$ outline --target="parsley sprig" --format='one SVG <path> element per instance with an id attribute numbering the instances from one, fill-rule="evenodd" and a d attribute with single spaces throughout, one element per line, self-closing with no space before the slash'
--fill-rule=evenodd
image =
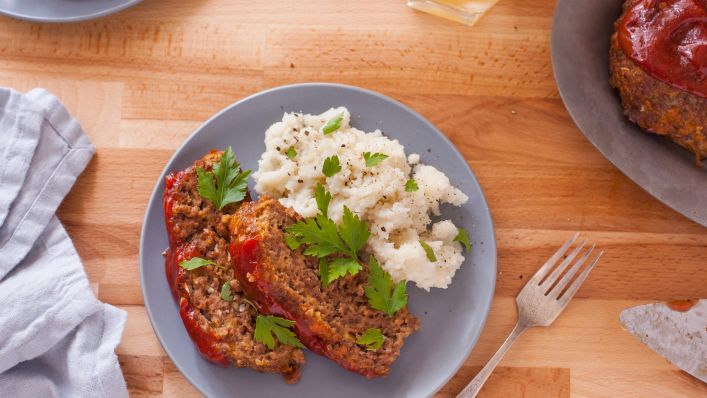
<path id="1" fill-rule="evenodd" d="M 425 251 L 427 259 L 431 262 L 435 262 L 438 260 L 437 259 L 433 250 L 431 246 L 424 241 L 423 240 L 419 240 L 419 242 L 424 251 Z"/>
<path id="2" fill-rule="evenodd" d="M 229 282 L 224 282 L 224 283 L 221 288 L 220 293 L 220 297 L 225 301 L 229 302 L 233 300 L 233 299 Z"/>
<path id="3" fill-rule="evenodd" d="M 379 328 L 369 328 L 357 339 L 356 343 L 365 347 L 367 350 L 372 351 L 378 350 L 382 345 L 384 341 L 384 336 Z"/>
<path id="4" fill-rule="evenodd" d="M 320 182 L 315 189 L 315 198 L 318 208 L 322 215 L 328 218 L 328 207 L 332 197 L 331 193 L 327 192 L 324 188 Z"/>
<path id="5" fill-rule="evenodd" d="M 315 190 L 315 197 L 319 213 L 316 217 L 302 220 L 286 229 L 285 241 L 289 248 L 295 250 L 302 245 L 307 245 L 304 251 L 305 255 L 313 256 L 320 259 L 320 278 L 325 287 L 334 280 L 347 274 L 354 275 L 358 273 L 362 267 L 357 253 L 363 249 L 370 235 L 368 224 L 352 212 L 348 207 L 344 206 L 341 225 L 337 226 L 335 222 L 328 217 L 328 206 L 333 196 L 319 183 Z M 327 259 L 328 256 L 335 256 L 332 260 Z"/>
<path id="6" fill-rule="evenodd" d="M 389 157 L 387 155 L 380 153 L 378 153 L 364 152 L 363 155 L 366 167 L 373 167 L 380 163 L 382 161 Z"/>
<path id="7" fill-rule="evenodd" d="M 340 161 L 337 155 L 333 155 L 333 156 L 325 158 L 323 163 L 322 170 L 323 174 L 328 177 L 331 177 L 339 172 L 342 168 L 340 164 Z"/>
<path id="8" fill-rule="evenodd" d="M 413 192 L 419 190 L 419 187 L 417 183 L 414 179 L 408 179 L 405 185 L 405 191 L 408 192 Z"/>
<path id="9" fill-rule="evenodd" d="M 328 121 L 324 127 L 323 125 L 322 131 L 323 135 L 327 135 L 332 133 L 339 129 L 341 125 L 344 115 L 343 111 L 336 116 Z"/>
<path id="10" fill-rule="evenodd" d="M 468 233 L 465 229 L 461 228 L 458 229 L 458 233 L 456 236 L 453 240 L 454 241 L 460 242 L 465 248 L 466 249 L 466 253 L 469 253 L 471 249 L 471 244 Z"/>
<path id="11" fill-rule="evenodd" d="M 352 213 L 348 207 L 344 206 L 344 215 L 342 219 L 342 224 L 338 226 L 325 215 L 320 213 L 316 218 L 308 218 L 291 226 L 286 229 L 286 242 L 290 248 L 296 248 L 303 244 L 307 245 L 304 251 L 305 255 L 314 256 L 320 258 L 320 269 L 328 271 L 321 274 L 322 282 L 327 284 L 337 278 L 347 274 L 354 275 L 362 268 L 358 258 L 358 252 L 363 249 L 370 235 L 368 224 Z M 338 256 L 330 261 L 325 258 L 331 255 Z"/>
<path id="12" fill-rule="evenodd" d="M 406 281 L 402 280 L 396 284 L 393 283 L 392 278 L 387 272 L 383 270 L 375 258 L 371 256 L 369 262 L 369 268 L 368 285 L 364 290 L 370 304 L 372 308 L 382 311 L 391 316 L 396 312 L 406 306 L 408 298 L 406 290 Z"/>
<path id="13" fill-rule="evenodd" d="M 208 172 L 198 166 L 196 169 L 198 179 L 197 184 L 199 193 L 202 197 L 209 200 L 214 203 L 218 210 L 222 210 L 226 205 L 242 201 L 246 197 L 248 178 L 252 170 L 247 170 L 240 172 L 240 164 L 236 162 L 235 155 L 231 147 L 228 147 L 221 157 L 219 163 L 214 163 L 212 171 Z"/>
<path id="14" fill-rule="evenodd" d="M 276 345 L 275 337 L 280 343 L 300 348 L 305 348 L 291 329 L 295 323 L 294 321 L 274 316 L 268 316 L 259 314 L 256 319 L 256 325 L 254 335 L 255 340 L 264 344 L 270 349 L 274 349 Z"/>
<path id="15" fill-rule="evenodd" d="M 189 271 L 210 265 L 214 265 L 218 267 L 223 269 L 223 266 L 211 260 L 205 259 L 198 257 L 194 257 L 190 259 L 182 261 L 179 264 L 180 267 L 184 269 Z"/>

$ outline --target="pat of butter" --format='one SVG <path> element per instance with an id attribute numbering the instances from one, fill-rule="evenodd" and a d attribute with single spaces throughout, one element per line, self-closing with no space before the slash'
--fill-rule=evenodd
<path id="1" fill-rule="evenodd" d="M 407 3 L 412 8 L 444 18 L 465 24 L 470 26 L 476 23 L 483 14 L 500 0 L 408 0 Z"/>

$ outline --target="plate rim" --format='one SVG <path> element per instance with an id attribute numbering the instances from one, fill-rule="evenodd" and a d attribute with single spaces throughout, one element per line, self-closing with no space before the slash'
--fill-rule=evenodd
<path id="1" fill-rule="evenodd" d="M 563 40 L 558 32 L 557 26 L 560 19 L 558 10 L 570 3 L 568 0 L 558 0 L 553 11 L 553 17 L 551 29 L 550 45 L 552 70 L 557 89 L 563 104 L 567 112 L 570 116 L 575 126 L 579 129 L 582 134 L 601 154 L 607 160 L 626 177 L 656 200 L 691 221 L 703 227 L 707 227 L 707 217 L 702 218 L 699 214 L 688 210 L 679 208 L 679 204 L 671 200 L 667 200 L 653 190 L 646 186 L 636 174 L 623 165 L 619 159 L 607 155 L 607 151 L 598 144 L 585 130 L 579 122 L 576 109 L 569 105 L 575 103 L 569 100 L 568 88 L 564 82 L 569 79 L 561 69 L 559 65 L 559 43 Z M 608 71 L 609 66 L 607 63 L 606 67 Z"/>
<path id="2" fill-rule="evenodd" d="M 397 100 L 372 90 L 346 84 L 326 82 L 308 82 L 304 83 L 296 83 L 272 87 L 246 96 L 225 107 L 210 117 L 192 132 L 181 144 L 167 161 L 155 183 L 151 194 L 146 204 L 140 236 L 138 259 L 140 278 L 140 287 L 145 309 L 153 331 L 165 353 L 184 377 L 189 381 L 191 385 L 201 393 L 207 396 L 194 382 L 191 375 L 184 372 L 181 366 L 172 359 L 171 349 L 164 344 L 162 337 L 155 326 L 154 320 L 148 297 L 145 293 L 144 253 L 143 249 L 146 237 L 146 228 L 150 206 L 159 194 L 158 189 L 161 180 L 167 175 L 167 166 L 173 162 L 185 146 L 195 138 L 197 134 L 218 118 L 240 104 L 260 96 L 269 94 L 273 92 L 286 90 L 294 88 L 321 87 L 336 88 L 355 91 L 388 101 L 408 112 L 422 121 L 453 148 L 455 156 L 460 158 L 478 186 L 481 193 L 481 200 L 478 205 L 483 207 L 488 215 L 491 228 L 492 243 L 484 248 L 491 249 L 492 255 L 492 270 L 493 282 L 484 303 L 481 320 L 478 331 L 471 339 L 464 356 L 453 366 L 454 370 L 426 396 L 431 397 L 448 383 L 458 372 L 476 345 L 485 327 L 495 295 L 498 267 L 498 258 L 496 230 L 492 214 L 482 187 L 467 161 L 450 139 L 429 120 L 411 108 Z"/>
<path id="3" fill-rule="evenodd" d="M 124 3 L 99 11 L 88 14 L 70 17 L 53 17 L 39 16 L 15 11 L 5 8 L 0 7 L 0 14 L 8 17 L 26 21 L 42 23 L 57 23 L 55 24 L 80 22 L 104 17 L 118 12 L 141 3 L 144 0 L 126 0 Z"/>

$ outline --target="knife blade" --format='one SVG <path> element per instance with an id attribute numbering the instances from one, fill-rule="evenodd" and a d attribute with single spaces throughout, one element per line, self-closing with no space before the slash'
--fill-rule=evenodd
<path id="1" fill-rule="evenodd" d="M 637 306 L 623 310 L 620 315 L 620 321 L 624 328 L 653 350 L 684 371 L 707 383 L 707 299 L 674 301 L 666 303 L 657 303 Z"/>

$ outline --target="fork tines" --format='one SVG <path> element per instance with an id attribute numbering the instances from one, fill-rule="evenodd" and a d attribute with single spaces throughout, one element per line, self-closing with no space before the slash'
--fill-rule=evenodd
<path id="1" fill-rule="evenodd" d="M 573 261 L 582 251 L 587 244 L 587 240 L 583 239 L 566 257 L 565 254 L 578 238 L 581 234 L 577 232 L 545 263 L 531 279 L 528 283 L 534 282 L 543 290 L 545 295 L 553 298 L 557 300 L 562 304 L 566 304 L 575 294 L 604 252 L 599 252 L 576 278 L 572 281 L 573 278 L 591 255 L 595 248 L 593 243 L 578 260 L 573 263 Z M 555 266 L 561 258 L 561 263 Z"/>

